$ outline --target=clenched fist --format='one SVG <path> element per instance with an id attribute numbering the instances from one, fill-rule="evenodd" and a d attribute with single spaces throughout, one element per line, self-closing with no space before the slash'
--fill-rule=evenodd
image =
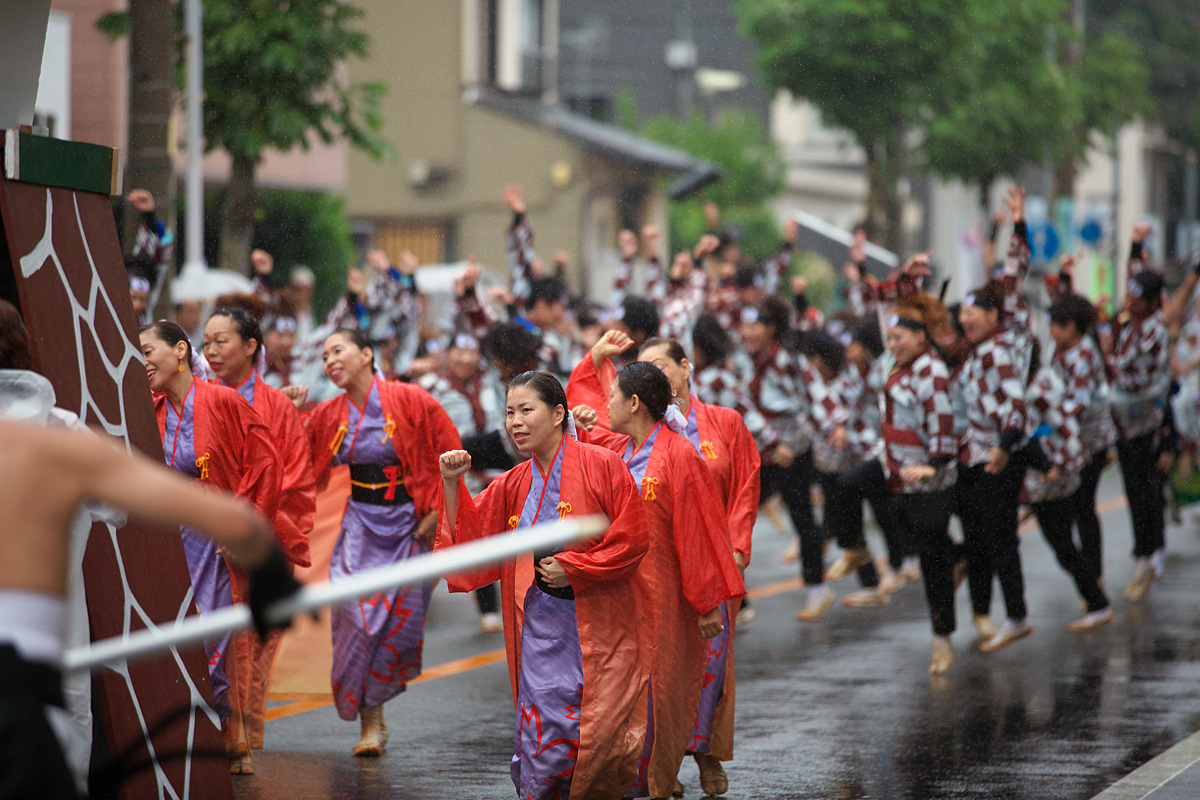
<path id="1" fill-rule="evenodd" d="M 472 461 L 470 454 L 464 450 L 452 450 L 442 454 L 439 459 L 439 468 L 444 482 L 455 481 L 471 469 Z"/>

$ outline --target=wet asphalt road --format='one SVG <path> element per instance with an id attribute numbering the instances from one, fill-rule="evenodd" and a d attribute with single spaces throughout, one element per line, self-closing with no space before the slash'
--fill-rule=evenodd
<path id="1" fill-rule="evenodd" d="M 1080 615 L 1077 596 L 1035 527 L 1021 537 L 1033 636 L 991 656 L 977 653 L 965 585 L 959 592 L 954 668 L 943 678 L 928 677 L 929 625 L 921 588 L 910 585 L 881 610 L 834 609 L 818 624 L 795 622 L 804 591 L 788 585 L 796 570 L 779 562 L 790 539 L 760 516 L 754 561 L 747 574 L 758 619 L 736 636 L 738 688 L 736 757 L 727 766 L 731 800 L 811 798 L 1085 800 L 1200 727 L 1200 524 L 1187 522 L 1168 531 L 1169 567 L 1146 601 L 1133 607 L 1119 595 L 1131 573 L 1129 525 L 1118 476 L 1111 469 L 1101 486 L 1107 582 L 1118 615 L 1114 625 L 1083 636 L 1066 633 L 1065 624 Z M 507 766 L 512 752 L 513 713 L 505 663 L 501 661 L 419 683 L 385 706 L 391 741 L 380 760 L 354 759 L 348 751 L 357 739 L 357 723 L 342 722 L 329 706 L 267 722 L 266 751 L 256 755 L 257 775 L 233 777 L 237 800 L 325 798 L 466 799 L 515 797 Z M 442 586 L 435 594 L 426 635 L 426 669 L 503 647 L 501 635 L 479 633 L 472 598 L 447 594 Z M 689 760 L 682 773 L 688 797 L 701 797 L 696 767 Z M 836 586 L 840 595 L 857 588 L 853 578 Z M 993 609 L 998 622 L 1003 609 L 997 596 Z"/>

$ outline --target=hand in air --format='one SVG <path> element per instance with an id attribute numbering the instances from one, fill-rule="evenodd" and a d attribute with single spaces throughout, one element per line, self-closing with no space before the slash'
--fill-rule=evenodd
<path id="1" fill-rule="evenodd" d="M 264 275 L 270 275 L 273 270 L 273 258 L 267 251 L 257 248 L 252 250 L 250 258 L 251 264 L 257 274 Z"/>
<path id="2" fill-rule="evenodd" d="M 591 353 L 593 362 L 597 367 L 606 359 L 624 352 L 634 345 L 634 341 L 625 333 L 615 330 L 608 330 L 593 347 Z"/>
<path id="3" fill-rule="evenodd" d="M 444 482 L 455 481 L 471 469 L 472 461 L 470 454 L 464 450 L 452 450 L 444 453 L 439 457 L 439 469 Z"/>
<path id="4" fill-rule="evenodd" d="M 598 422 L 598 415 L 596 411 L 588 405 L 581 404 L 570 410 L 577 428 L 586 432 L 592 430 Z"/>
<path id="5" fill-rule="evenodd" d="M 300 409 L 306 401 L 309 390 L 308 386 L 293 385 L 289 385 L 282 388 L 282 392 L 293 402 L 297 409 Z"/>

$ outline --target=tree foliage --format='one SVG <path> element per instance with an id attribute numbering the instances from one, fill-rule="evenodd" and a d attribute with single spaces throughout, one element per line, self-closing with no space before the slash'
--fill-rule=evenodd
<path id="1" fill-rule="evenodd" d="M 777 149 L 769 140 L 760 119 L 754 113 L 725 109 L 711 122 L 698 110 L 682 122 L 666 114 L 641 123 L 631 94 L 623 91 L 618 98 L 618 117 L 625 126 L 650 139 L 672 146 L 715 164 L 723 173 L 721 180 L 709 185 L 700 196 L 671 202 L 668 208 L 669 242 L 674 249 L 692 247 L 706 231 L 702 207 L 706 199 L 719 206 L 723 223 L 739 229 L 741 249 L 753 258 L 762 259 L 779 247 L 780 231 L 768 204 L 782 191 L 782 161 Z"/>

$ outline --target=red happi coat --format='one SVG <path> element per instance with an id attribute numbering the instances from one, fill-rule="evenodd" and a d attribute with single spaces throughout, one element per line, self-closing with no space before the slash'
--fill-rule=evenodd
<path id="1" fill-rule="evenodd" d="M 313 526 L 316 508 L 316 487 L 311 468 L 311 452 L 300 415 L 291 400 L 282 392 L 266 384 L 255 370 L 246 380 L 254 382 L 253 407 L 271 430 L 278 445 L 282 469 L 281 492 L 278 510 L 274 518 L 276 536 L 284 546 L 283 551 L 288 560 L 296 566 L 309 567 L 311 563 L 308 538 Z"/>
<path id="2" fill-rule="evenodd" d="M 570 800 L 598 797 L 621 797 L 634 781 L 646 731 L 647 686 L 655 656 L 654 593 L 639 566 L 648 549 L 645 512 L 629 472 L 620 459 L 604 449 L 579 443 L 568 437 L 563 444 L 560 491 L 560 514 L 604 514 L 611 525 L 601 538 L 570 545 L 555 557 L 566 572 L 574 592 L 584 680 L 580 718 L 580 738 Z M 532 478 L 532 459 L 502 474 L 473 500 L 460 480 L 458 514 L 452 535 L 441 506 L 437 547 L 441 548 L 514 529 L 522 513 Z M 534 579 L 532 557 L 526 556 L 490 568 L 447 578 L 450 591 L 467 592 L 500 580 L 505 639 L 514 703 L 517 697 L 525 597 Z"/>
<path id="3" fill-rule="evenodd" d="M 650 797 L 669 797 L 696 718 L 707 661 L 708 641 L 699 635 L 699 616 L 745 593 L 743 581 L 733 557 L 725 511 L 716 485 L 699 454 L 689 440 L 661 424 L 642 482 L 642 494 L 651 540 L 650 551 L 640 567 L 658 600 L 658 652 L 653 671 L 655 742 L 648 777 Z M 622 455 L 630 438 L 598 427 L 583 436 Z"/>
<path id="4" fill-rule="evenodd" d="M 606 358 L 597 370 L 590 354 L 586 354 L 572 371 L 566 390 L 569 407 L 573 408 L 582 404 L 591 407 L 596 413 L 601 426 L 608 429 L 610 421 L 608 414 L 609 390 L 616 377 L 616 370 L 611 360 Z"/>
<path id="5" fill-rule="evenodd" d="M 441 453 L 462 447 L 459 434 L 446 412 L 428 393 L 414 385 L 375 378 L 374 385 L 378 391 L 385 420 L 394 424 L 391 440 L 404 471 L 403 485 L 413 499 L 418 520 L 437 507 L 441 483 L 438 460 Z M 325 480 L 344 437 L 348 435 L 349 399 L 345 392 L 321 403 L 309 414 L 306 427 L 312 458 L 312 475 L 319 481 Z"/>
<path id="6" fill-rule="evenodd" d="M 259 415 L 235 390 L 196 379 L 193 385 L 193 424 L 195 452 L 202 482 L 245 499 L 269 520 L 274 520 L 279 506 L 281 491 L 281 460 L 271 431 Z M 165 435 L 168 399 L 164 393 L 156 393 L 153 398 L 161 438 Z"/>

